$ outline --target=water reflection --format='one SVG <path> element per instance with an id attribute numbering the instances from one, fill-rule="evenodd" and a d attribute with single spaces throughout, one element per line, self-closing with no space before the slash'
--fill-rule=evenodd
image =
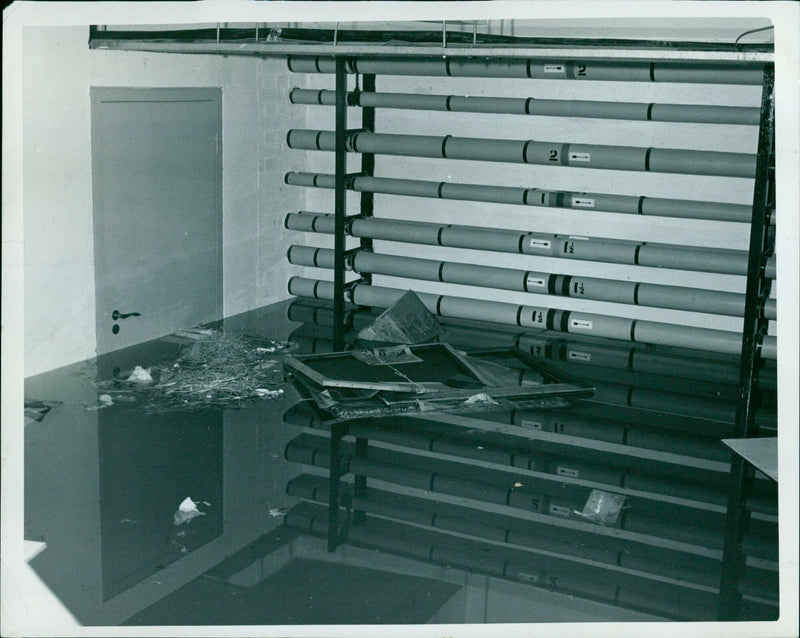
<path id="1" fill-rule="evenodd" d="M 332 553 L 327 552 L 330 422 L 287 384 L 285 396 L 233 408 L 156 414 L 134 401 L 100 408 L 97 383 L 135 366 L 175 360 L 181 344 L 167 338 L 26 380 L 26 398 L 43 402 L 50 410 L 32 407 L 25 434 L 25 539 L 47 542 L 47 549 L 30 564 L 73 614 L 84 624 L 255 624 L 598 621 L 602 620 L 713 619 L 716 609 L 730 455 L 718 441 L 730 432 L 738 373 L 734 358 L 541 333 L 525 334 L 461 323 L 447 325 L 440 339 L 463 349 L 517 346 L 598 387 L 595 396 L 565 409 L 498 410 L 464 422 L 464 417 L 369 419 L 351 425 L 342 447 L 344 542 Z M 775 486 L 757 475 L 752 482 L 742 617 L 767 620 L 777 615 L 777 502 Z M 304 353 L 331 351 L 330 306 L 296 300 L 229 319 L 221 327 L 227 332 L 296 341 Z M 611 525 L 601 525 L 580 516 L 593 489 L 627 494 L 626 507 Z M 765 433 L 775 432 L 775 369 L 762 369 L 757 420 Z M 188 496 L 203 514 L 177 525 L 175 515 Z M 357 331 L 376 315 L 362 310 L 347 317 Z M 367 492 L 356 490 L 354 476 L 366 477 Z M 359 451 L 356 438 L 369 443 Z"/>

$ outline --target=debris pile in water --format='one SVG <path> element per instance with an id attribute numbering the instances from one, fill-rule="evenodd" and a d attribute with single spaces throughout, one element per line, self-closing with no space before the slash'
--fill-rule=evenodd
<path id="1" fill-rule="evenodd" d="M 230 336 L 218 331 L 210 331 L 194 338 L 174 362 L 157 365 L 145 370 L 152 378 L 152 382 L 142 384 L 142 372 L 134 379 L 112 381 L 116 393 L 145 395 L 146 409 L 152 412 L 178 411 L 209 407 L 237 407 L 256 399 L 273 398 L 283 394 L 284 374 L 280 355 L 291 350 L 294 344 L 284 341 L 278 342 L 246 336 Z"/>

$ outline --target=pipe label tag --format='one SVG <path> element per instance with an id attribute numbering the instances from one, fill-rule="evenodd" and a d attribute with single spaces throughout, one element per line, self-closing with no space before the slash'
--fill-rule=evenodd
<path id="1" fill-rule="evenodd" d="M 565 64 L 545 64 L 543 67 L 543 71 L 546 73 L 565 73 Z"/>
<path id="2" fill-rule="evenodd" d="M 542 288 L 546 288 L 546 280 L 547 279 L 531 275 L 528 275 L 526 285 L 529 288 L 533 287 Z"/>
<path id="3" fill-rule="evenodd" d="M 592 321 L 577 319 L 571 319 L 569 323 L 569 327 L 572 328 L 579 329 L 592 330 L 593 323 Z"/>
<path id="4" fill-rule="evenodd" d="M 591 161 L 590 157 L 590 153 L 580 152 L 570 152 L 568 155 L 570 161 L 585 162 L 589 162 Z"/>
<path id="5" fill-rule="evenodd" d="M 544 250 L 549 250 L 551 246 L 551 241 L 549 240 L 533 239 L 533 238 L 529 240 L 529 247 Z"/>
<path id="6" fill-rule="evenodd" d="M 533 428 L 533 429 L 542 430 L 542 422 L 525 419 L 522 419 L 520 425 Z"/>
<path id="7" fill-rule="evenodd" d="M 568 360 L 582 361 L 591 362 L 591 354 L 577 351 L 572 351 L 572 350 L 568 352 Z"/>
<path id="8" fill-rule="evenodd" d="M 595 208 L 595 200 L 590 198 L 578 197 L 572 197 L 572 207 Z"/>

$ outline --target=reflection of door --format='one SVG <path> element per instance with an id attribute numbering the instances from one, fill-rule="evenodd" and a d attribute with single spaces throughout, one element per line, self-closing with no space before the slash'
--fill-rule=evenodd
<path id="1" fill-rule="evenodd" d="M 223 530 L 223 419 L 221 410 L 212 408 L 190 412 L 151 414 L 134 405 L 117 404 L 99 412 L 100 505 L 103 600 L 108 600 L 160 569 L 181 558 L 221 535 Z M 205 514 L 185 522 L 173 518 L 185 497 L 191 497 Z"/>
<path id="2" fill-rule="evenodd" d="M 213 88 L 159 89 L 95 88 L 91 90 L 95 267 L 97 316 L 97 349 L 100 354 L 169 334 L 175 330 L 219 319 L 222 315 L 221 91 Z"/>

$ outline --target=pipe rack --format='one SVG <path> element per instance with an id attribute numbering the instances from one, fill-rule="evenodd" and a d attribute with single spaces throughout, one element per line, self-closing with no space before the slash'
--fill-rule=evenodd
<path id="1" fill-rule="evenodd" d="M 286 184 L 335 190 L 335 216 L 318 213 L 290 213 L 284 222 L 288 229 L 335 234 L 335 251 L 294 246 L 288 252 L 291 263 L 334 268 L 334 282 L 294 277 L 288 282 L 291 295 L 334 300 L 334 349 L 339 349 L 345 299 L 359 306 L 382 308 L 393 304 L 406 290 L 372 285 L 371 273 L 434 281 L 558 295 L 581 296 L 597 300 L 744 317 L 744 330 L 737 332 L 439 294 L 417 293 L 428 309 L 436 315 L 519 327 L 528 334 L 546 330 L 706 352 L 741 358 L 734 428 L 742 437 L 758 434 L 754 413 L 759 369 L 765 360 L 777 360 L 777 339 L 767 332 L 767 322 L 776 318 L 775 301 L 769 298 L 770 282 L 777 277 L 774 249 L 774 152 L 771 148 L 774 117 L 772 101 L 773 67 L 769 60 L 668 60 L 658 55 L 606 56 L 590 50 L 583 59 L 578 52 L 503 53 L 441 55 L 407 52 L 366 54 L 332 50 L 330 55 L 289 55 L 288 66 L 295 73 L 336 73 L 336 91 L 293 89 L 289 99 L 297 104 L 337 105 L 335 131 L 291 129 L 286 138 L 289 148 L 336 152 L 336 174 L 287 173 Z M 438 223 L 374 219 L 372 194 L 376 193 L 429 198 L 540 206 L 749 224 L 749 251 L 558 235 Z M 573 117 L 759 126 L 759 146 L 755 154 L 685 149 L 433 135 L 403 135 L 375 132 L 374 108 Z M 755 183 L 752 206 L 703 201 L 374 177 L 375 154 L 750 179 Z M 761 87 L 761 108 L 659 103 L 545 100 L 534 97 L 515 98 L 377 93 L 375 74 L 415 76 L 613 82 L 726 84 Z M 374 239 L 428 245 L 746 276 L 745 294 L 493 267 L 373 253 Z M 735 619 L 744 602 L 737 583 L 748 548 L 742 545 L 749 480 L 741 465 L 733 461 L 727 511 L 728 519 L 719 584 L 718 619 Z M 350 130 L 341 114 L 347 106 L 362 108 L 363 128 Z M 347 217 L 344 208 L 346 190 L 362 193 L 361 213 Z M 362 154 L 362 172 L 345 172 L 346 153 Z M 361 249 L 344 253 L 344 235 L 361 238 Z M 344 268 L 349 266 L 362 277 L 344 285 Z M 347 91 L 345 74 L 357 75 L 355 91 Z M 364 74 L 364 91 L 358 88 L 359 75 Z"/>

